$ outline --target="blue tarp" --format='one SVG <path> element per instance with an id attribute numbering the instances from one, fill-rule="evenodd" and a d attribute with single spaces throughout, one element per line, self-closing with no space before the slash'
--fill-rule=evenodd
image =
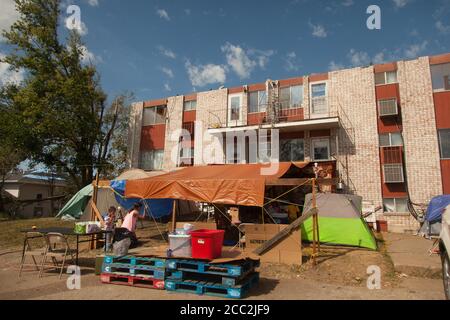
<path id="1" fill-rule="evenodd" d="M 441 195 L 443 196 L 438 196 L 432 199 L 427 209 L 427 214 L 426 212 L 425 220 L 430 222 L 431 223 L 436 222 L 440 222 L 442 219 L 442 215 L 444 211 L 445 208 L 449 205 L 450 205 L 450 195 Z"/>
<path id="2" fill-rule="evenodd" d="M 173 204 L 173 200 L 169 199 L 140 199 L 126 198 L 124 197 L 126 182 L 125 180 L 113 180 L 110 184 L 111 188 L 114 189 L 116 201 L 126 210 L 130 210 L 136 202 L 145 203 L 141 209 L 141 215 L 144 215 L 146 207 L 149 214 L 150 214 L 155 218 L 159 218 L 170 215 L 172 212 Z"/>

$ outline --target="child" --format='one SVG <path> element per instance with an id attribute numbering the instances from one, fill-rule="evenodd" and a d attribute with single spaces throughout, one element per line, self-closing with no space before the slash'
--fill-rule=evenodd
<path id="1" fill-rule="evenodd" d="M 104 219 L 105 223 L 105 230 L 113 232 L 114 230 L 115 223 L 116 217 L 116 209 L 113 205 L 108 209 L 108 213 Z M 112 233 L 108 233 L 107 232 L 105 241 L 106 251 L 110 251 L 111 247 Z"/>

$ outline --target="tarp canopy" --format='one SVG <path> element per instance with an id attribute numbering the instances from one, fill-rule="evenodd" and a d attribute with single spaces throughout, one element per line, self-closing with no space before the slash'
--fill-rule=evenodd
<path id="1" fill-rule="evenodd" d="M 450 195 L 442 195 L 434 198 L 429 203 L 425 217 L 425 220 L 419 232 L 419 234 L 427 237 L 436 236 L 440 235 L 442 225 L 441 225 L 443 213 L 448 205 L 450 205 Z"/>
<path id="2" fill-rule="evenodd" d="M 442 219 L 442 215 L 448 205 L 450 205 L 450 195 L 443 195 L 435 197 L 431 200 L 428 206 L 427 211 L 425 218 L 425 219 L 431 223 L 436 222 L 440 222 Z"/>
<path id="3" fill-rule="evenodd" d="M 369 248 L 375 250 L 377 247 L 375 238 L 361 215 L 362 198 L 358 196 L 344 194 L 322 193 L 318 193 L 316 199 L 316 204 L 318 209 L 319 231 L 319 239 L 321 243 L 325 243 L 339 245 L 345 245 Z M 313 241 L 313 230 L 312 217 L 302 224 L 302 240 Z M 304 213 L 312 208 L 312 193 L 305 196 L 305 202 Z"/>
<path id="4" fill-rule="evenodd" d="M 288 162 L 278 163 L 278 169 L 274 172 L 269 172 L 270 164 L 242 164 L 201 166 L 189 167 L 173 172 L 155 177 L 137 180 L 127 181 L 125 191 L 126 198 L 157 199 L 178 199 L 212 203 L 262 207 L 264 203 L 265 184 L 267 180 L 281 178 L 289 172 L 303 168 L 309 164 L 302 162 L 294 163 Z"/>
<path id="5" fill-rule="evenodd" d="M 60 211 L 57 216 L 58 217 L 69 216 L 75 219 L 80 219 L 88 202 L 92 196 L 93 192 L 93 187 L 91 183 L 76 193 L 66 204 Z"/>

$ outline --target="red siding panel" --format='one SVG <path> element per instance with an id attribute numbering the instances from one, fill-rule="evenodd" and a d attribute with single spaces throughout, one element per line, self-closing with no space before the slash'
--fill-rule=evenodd
<path id="1" fill-rule="evenodd" d="M 141 143 L 140 147 L 141 151 L 146 150 L 159 150 L 164 149 L 165 141 L 165 134 L 166 124 L 161 124 L 163 125 L 146 126 L 142 128 Z"/>
<path id="2" fill-rule="evenodd" d="M 249 113 L 247 116 L 247 125 L 258 125 L 263 123 L 266 116 L 266 114 L 265 112 L 261 112 L 259 113 Z"/>
<path id="3" fill-rule="evenodd" d="M 145 101 L 144 103 L 144 107 L 152 107 L 156 106 L 165 105 L 167 104 L 167 99 L 159 99 L 157 100 Z"/>
<path id="4" fill-rule="evenodd" d="M 396 62 L 392 62 L 390 63 L 380 64 L 374 65 L 374 72 L 377 73 L 393 71 L 397 70 L 397 64 Z"/>
<path id="5" fill-rule="evenodd" d="M 450 194 L 450 160 L 441 160 L 441 170 L 443 186 L 443 193 L 446 194 Z"/>
<path id="6" fill-rule="evenodd" d="M 330 129 L 325 129 L 321 130 L 316 130 L 310 131 L 310 136 L 311 138 L 322 137 L 327 137 L 331 136 L 331 132 Z"/>
<path id="7" fill-rule="evenodd" d="M 435 56 L 430 56 L 429 59 L 431 65 L 446 63 L 450 62 L 450 53 L 446 53 L 448 54 L 444 54 Z"/>
<path id="8" fill-rule="evenodd" d="M 436 116 L 436 124 L 438 129 L 443 129 L 450 128 L 450 91 L 445 91 L 447 92 L 439 92 L 432 94 L 434 95 L 434 99 Z"/>
<path id="9" fill-rule="evenodd" d="M 183 122 L 194 122 L 196 119 L 196 111 L 194 110 L 190 110 L 192 111 L 185 111 L 183 114 Z"/>

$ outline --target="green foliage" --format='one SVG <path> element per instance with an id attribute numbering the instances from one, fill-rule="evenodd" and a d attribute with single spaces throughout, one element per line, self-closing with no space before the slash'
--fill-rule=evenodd
<path id="1" fill-rule="evenodd" d="M 14 145 L 19 146 L 33 161 L 42 163 L 51 168 L 57 167 L 69 174 L 78 189 L 91 182 L 95 165 L 102 169 L 109 163 L 110 147 L 118 148 L 112 154 L 123 154 L 123 140 L 115 134 L 116 127 L 122 133 L 123 121 L 127 121 L 128 113 L 124 116 L 126 96 L 121 96 L 115 99 L 111 108 L 106 107 L 106 95 L 100 87 L 99 76 L 94 65 L 83 62 L 84 45 L 76 31 L 71 31 L 65 42 L 59 40 L 58 27 L 60 15 L 60 0 L 16 0 L 16 6 L 20 14 L 19 20 L 12 25 L 9 31 L 3 32 L 3 36 L 13 50 L 3 61 L 10 64 L 15 70 L 24 70 L 26 75 L 25 81 L 19 85 L 10 85 L 2 90 L 1 108 L 10 110 L 12 120 L 8 122 L 5 134 L 17 140 Z"/>

